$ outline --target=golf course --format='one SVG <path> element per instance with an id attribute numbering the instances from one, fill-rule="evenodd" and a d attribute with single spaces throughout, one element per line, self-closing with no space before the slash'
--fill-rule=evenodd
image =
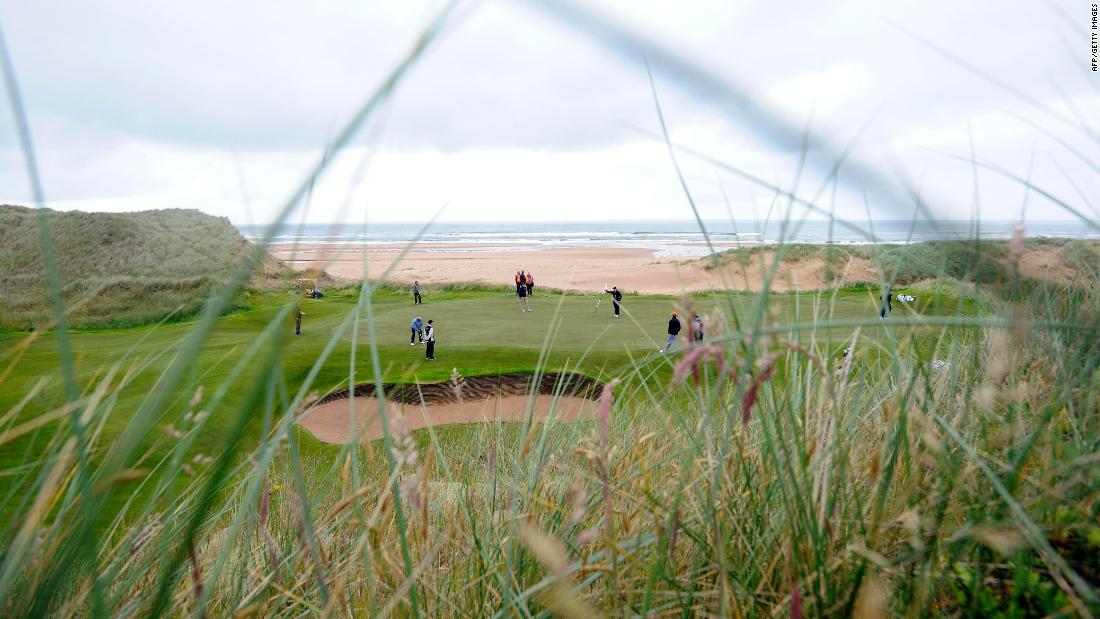
<path id="1" fill-rule="evenodd" d="M 599 296 L 542 291 L 531 299 L 532 313 L 523 313 L 510 291 L 458 286 L 427 287 L 425 304 L 413 306 L 406 290 L 383 287 L 370 294 L 371 317 L 362 316 L 360 288 L 347 286 L 318 299 L 303 299 L 303 336 L 296 337 L 285 311 L 293 295 L 256 291 L 243 302 L 248 307 L 220 317 L 196 357 L 189 384 L 169 398 L 178 407 L 197 390 L 226 392 L 221 404 L 233 408 L 244 403 L 249 382 L 257 379 L 251 368 L 239 368 L 241 356 L 267 339 L 252 355 L 267 355 L 278 346 L 277 362 L 290 390 L 296 388 L 312 373 L 312 389 L 320 394 L 379 377 L 386 382 L 432 383 L 448 381 L 456 370 L 463 377 L 567 369 L 607 380 L 626 375 L 663 390 L 677 357 L 660 354 L 670 312 L 689 306 L 706 319 L 708 336 L 721 338 L 734 331 L 733 316 L 750 320 L 761 298 L 756 295 L 698 295 L 693 298 L 630 295 L 623 300 L 623 318 L 614 319 L 610 300 Z M 916 303 L 901 305 L 891 319 L 904 324 L 894 329 L 872 322 L 868 327 L 814 327 L 815 323 L 832 319 L 857 323 L 878 317 L 877 291 L 869 288 L 828 292 L 772 295 L 762 310 L 778 324 L 799 326 L 787 334 L 783 328 L 776 333 L 792 341 L 813 344 L 835 359 L 858 332 L 860 345 L 891 346 L 925 332 L 930 343 L 938 330 L 921 324 L 923 316 L 974 316 L 975 302 L 939 293 L 921 294 Z M 113 407 L 135 411 L 187 342 L 194 319 L 129 328 L 76 330 L 70 334 L 76 380 L 82 385 L 94 385 L 108 374 L 114 375 Z M 50 334 L 28 336 L 9 332 L 0 336 L 7 388 L 0 395 L 0 409 L 20 409 L 19 419 L 31 419 L 65 403 L 56 337 Z M 423 344 L 409 346 L 409 322 L 417 315 L 436 321 L 437 361 L 425 360 Z M 40 429 L 14 439 L 0 455 L 2 466 L 17 466 L 26 453 L 34 453 L 51 434 Z M 212 416 L 196 434 L 194 449 L 211 453 L 231 421 L 227 416 Z M 171 436 L 155 432 L 142 439 L 154 461 L 168 454 Z M 103 420 L 99 438 L 108 445 L 130 420 L 112 414 Z M 318 444 L 307 433 L 300 435 L 304 448 L 321 457 L 338 451 Z M 19 496 L 23 488 L 6 477 L 1 487 L 8 498 Z M 248 428 L 250 440 L 259 440 L 261 414 L 257 410 Z M 689 347 L 685 337 L 680 337 L 675 353 Z M 31 391 L 37 397 L 21 406 L 20 401 Z M 159 423 L 173 423 L 168 414 Z"/>
<path id="2" fill-rule="evenodd" d="M 832 1 L 783 6 L 757 2 L 254 2 L 42 2 L 0 4 L 0 158 L 0 618 L 487 618 L 1100 618 L 1100 139 L 1096 4 Z"/>
<path id="3" fill-rule="evenodd" d="M 1027 550 L 1029 540 L 1066 558 L 1054 563 L 1083 582 L 1096 576 L 1088 514 L 1098 479 L 1086 467 L 1095 444 L 1095 390 L 1057 386 L 1096 382 L 1095 327 L 1064 319 L 1092 309 L 1092 297 L 1027 279 L 980 284 L 943 277 L 894 288 L 893 312 L 880 319 L 881 287 L 867 284 L 785 293 L 719 291 L 672 296 L 624 294 L 621 318 L 614 318 L 609 295 L 540 289 L 523 312 L 511 287 L 422 283 L 423 305 L 402 284 L 329 282 L 321 298 L 305 298 L 301 276 L 268 268 L 221 310 L 158 318 L 134 326 L 0 333 L 1 487 L 9 546 L 23 561 L 45 559 L 21 522 L 87 531 L 61 547 L 77 564 L 97 558 L 101 576 L 68 592 L 66 605 L 96 594 L 117 603 L 206 609 L 217 614 L 264 614 L 275 605 L 340 606 L 348 613 L 452 615 L 462 605 L 582 614 L 627 601 L 637 612 L 688 612 L 699 603 L 744 612 L 788 604 L 750 590 L 791 596 L 790 569 L 814 575 L 797 586 L 805 604 L 880 604 L 897 599 L 934 608 L 972 598 L 992 607 L 1005 603 L 997 592 L 975 588 L 971 567 L 1001 556 L 1015 562 L 1014 591 L 1026 605 L 1071 603 L 1059 584 L 1029 576 L 1046 571 L 1050 554 Z M 703 318 L 704 339 L 692 342 L 686 330 L 662 353 L 671 312 Z M 132 599 L 133 589 L 99 580 L 112 573 L 127 581 L 171 567 L 160 588 Z M 410 344 L 410 321 L 433 319 L 437 358 L 426 360 L 423 343 Z M 933 571 L 940 584 L 928 590 L 888 576 L 895 566 Z M 45 588 L 11 600 L 25 611 L 60 602 Z M 981 463 L 996 451 L 1013 487 Z M 42 563 L 33 578 L 58 577 L 66 564 Z M 1026 412 L 1047 397 L 1066 398 L 1066 405 Z M 1068 351 L 1053 362 L 1039 351 L 1052 344 Z M 941 544 L 939 552 L 911 554 L 916 545 Z M 1055 454 L 1065 465 L 1026 466 Z M 302 311 L 301 335 L 296 335 L 293 314 Z M 6 571 L 7 584 L 30 576 Z M 99 539 L 91 549 L 75 539 Z"/>

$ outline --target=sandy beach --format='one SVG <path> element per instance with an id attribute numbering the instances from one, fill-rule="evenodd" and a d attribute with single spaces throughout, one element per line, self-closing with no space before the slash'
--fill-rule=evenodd
<path id="1" fill-rule="evenodd" d="M 511 284 L 514 272 L 520 269 L 534 273 L 535 286 L 574 291 L 597 291 L 607 284 L 631 293 L 650 294 L 680 294 L 715 289 L 759 290 L 766 270 L 758 258 L 745 269 L 735 264 L 720 270 L 706 269 L 706 258 L 658 257 L 652 248 L 564 248 L 536 249 L 506 244 L 484 245 L 466 245 L 459 243 L 434 243 L 429 246 L 419 245 L 402 255 L 403 245 L 272 245 L 270 253 L 297 269 L 319 268 L 340 279 L 382 278 L 397 283 L 410 283 L 415 280 L 428 284 L 469 282 L 493 285 Z M 829 286 L 824 277 L 824 263 L 817 258 L 785 264 L 772 286 L 776 291 L 816 289 Z M 874 268 L 865 261 L 852 261 L 846 280 L 852 281 L 876 281 Z M 764 252 L 765 261 L 771 252 Z"/>

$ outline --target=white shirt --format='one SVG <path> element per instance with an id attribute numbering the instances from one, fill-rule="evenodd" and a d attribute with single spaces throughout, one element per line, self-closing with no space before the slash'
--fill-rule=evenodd
<path id="1" fill-rule="evenodd" d="M 434 326 L 429 325 L 426 330 L 425 336 L 425 340 L 435 342 L 434 334 L 435 334 Z"/>

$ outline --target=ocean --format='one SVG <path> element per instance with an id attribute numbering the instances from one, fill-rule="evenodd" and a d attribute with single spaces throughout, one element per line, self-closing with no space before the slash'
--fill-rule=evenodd
<path id="1" fill-rule="evenodd" d="M 285 225 L 271 240 L 278 243 L 328 244 L 377 244 L 419 242 L 423 251 L 490 251 L 497 245 L 509 245 L 511 250 L 558 248 L 646 248 L 661 256 L 693 256 L 706 254 L 705 237 L 695 221 L 587 221 L 583 222 L 522 222 L 518 223 L 454 222 L 435 223 L 426 229 L 416 223 L 381 223 L 367 225 L 310 223 Z M 710 242 L 725 248 L 732 244 L 817 243 L 855 244 L 876 243 L 906 243 L 946 239 L 1006 239 L 1011 237 L 1015 221 L 981 221 L 978 230 L 971 221 L 914 222 L 907 220 L 889 220 L 866 222 L 817 221 L 787 222 L 731 221 L 704 221 Z M 1100 239 L 1100 233 L 1079 221 L 1029 221 L 1026 226 L 1027 236 Z M 251 241 L 262 237 L 268 228 L 263 225 L 239 225 L 242 234 Z M 464 248 L 432 248 L 433 244 L 465 244 Z"/>

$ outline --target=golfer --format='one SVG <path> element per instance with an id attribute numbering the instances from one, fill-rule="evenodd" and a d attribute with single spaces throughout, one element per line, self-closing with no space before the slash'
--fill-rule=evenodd
<path id="1" fill-rule="evenodd" d="M 300 337 L 301 333 L 301 328 L 302 318 L 307 315 L 307 314 L 302 311 L 300 303 L 295 307 L 295 335 Z"/>
<path id="2" fill-rule="evenodd" d="M 668 352 L 672 347 L 677 336 L 681 329 L 681 324 L 677 317 L 677 312 L 671 312 L 671 317 L 668 324 L 668 337 L 666 345 L 659 351 L 663 353 Z"/>
<path id="3" fill-rule="evenodd" d="M 414 304 L 423 304 L 422 298 L 420 293 L 419 282 L 414 280 L 413 291 L 414 300 Z"/>
<path id="4" fill-rule="evenodd" d="M 521 304 L 521 311 L 524 312 L 533 312 L 532 311 L 528 304 L 527 297 L 527 287 L 521 271 L 521 276 L 517 279 L 516 292 Z"/>
<path id="5" fill-rule="evenodd" d="M 526 275 L 526 279 L 525 283 L 528 296 L 533 296 L 534 282 L 533 276 L 529 271 Z"/>
<path id="6" fill-rule="evenodd" d="M 426 342 L 426 360 L 435 360 L 434 354 L 435 344 L 435 335 L 434 320 L 428 320 L 424 338 Z"/>
<path id="7" fill-rule="evenodd" d="M 611 290 L 604 289 L 604 291 L 609 293 L 612 297 L 614 313 L 614 318 L 619 318 L 621 306 L 622 294 L 614 285 Z"/>
<path id="8" fill-rule="evenodd" d="M 421 316 L 416 316 L 411 323 L 411 330 L 410 345 L 416 345 L 416 341 L 419 336 L 419 342 L 423 343 L 424 339 L 423 326 L 423 322 Z"/>
<path id="9" fill-rule="evenodd" d="M 888 312 L 892 311 L 891 293 L 892 291 L 890 284 L 887 284 L 882 288 L 881 295 L 880 318 L 886 319 Z"/>
<path id="10" fill-rule="evenodd" d="M 693 322 L 692 320 L 694 340 L 697 343 L 702 343 L 704 336 L 704 331 L 702 319 L 697 313 L 693 313 Z"/>

